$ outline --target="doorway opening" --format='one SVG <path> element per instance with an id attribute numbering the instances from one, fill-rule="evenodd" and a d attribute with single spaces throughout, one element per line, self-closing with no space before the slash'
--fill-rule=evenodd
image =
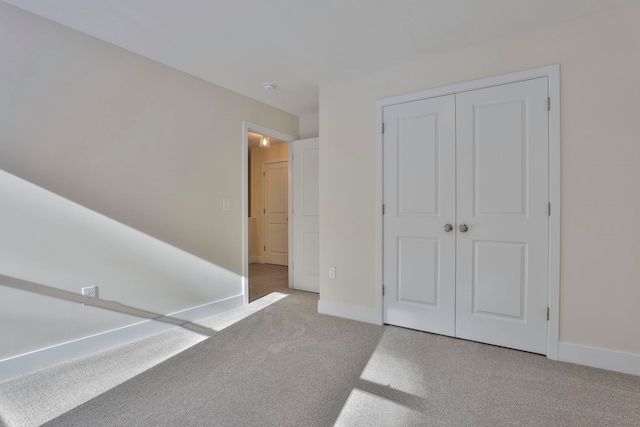
<path id="1" fill-rule="evenodd" d="M 245 260 L 244 267 L 245 287 L 245 304 L 262 297 L 272 292 L 286 290 L 290 285 L 290 264 L 291 232 L 289 224 L 291 197 L 290 192 L 291 184 L 290 180 L 289 143 L 295 138 L 260 126 L 245 123 L 243 132 L 245 152 L 245 199 L 244 224 Z"/>

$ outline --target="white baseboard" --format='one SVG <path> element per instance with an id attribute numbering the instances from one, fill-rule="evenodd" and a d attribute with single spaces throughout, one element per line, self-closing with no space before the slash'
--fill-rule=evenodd
<path id="1" fill-rule="evenodd" d="M 263 264 L 263 257 L 261 256 L 249 256 L 249 263 L 258 263 Z"/>
<path id="2" fill-rule="evenodd" d="M 619 372 L 636 375 L 640 376 L 640 354 L 629 353 L 580 345 L 564 342 L 559 342 L 559 360 L 562 361 Z"/>
<path id="3" fill-rule="evenodd" d="M 25 374 L 73 360 L 93 353 L 140 339 L 178 326 L 174 323 L 151 320 L 147 320 L 136 324 L 98 334 L 14 357 L 0 361 L 0 382 Z M 243 305 L 243 295 L 232 297 L 167 315 L 180 321 L 191 322 L 229 310 Z"/>
<path id="4" fill-rule="evenodd" d="M 331 315 L 378 325 L 382 325 L 382 319 L 375 308 L 369 308 L 322 300 L 318 300 L 318 312 L 321 314 Z"/>

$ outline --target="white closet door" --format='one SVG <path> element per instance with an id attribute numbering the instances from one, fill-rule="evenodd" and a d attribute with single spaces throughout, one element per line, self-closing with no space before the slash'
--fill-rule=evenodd
<path id="1" fill-rule="evenodd" d="M 548 139 L 547 78 L 532 80 L 456 94 L 457 162 L 457 201 L 456 336 L 472 340 L 533 352 L 546 354 L 547 322 L 548 241 Z M 469 227 L 466 232 L 459 231 L 461 226 Z"/>
<path id="2" fill-rule="evenodd" d="M 319 138 L 305 139 L 293 142 L 293 236 L 294 240 L 293 269 L 293 288 L 313 292 L 319 292 Z"/>
<path id="3" fill-rule="evenodd" d="M 455 225 L 455 97 L 453 95 L 408 103 L 384 108 L 384 197 L 385 213 L 383 217 L 384 238 L 384 323 L 448 335 L 454 335 L 455 305 L 455 231 L 445 232 L 445 224 Z"/>

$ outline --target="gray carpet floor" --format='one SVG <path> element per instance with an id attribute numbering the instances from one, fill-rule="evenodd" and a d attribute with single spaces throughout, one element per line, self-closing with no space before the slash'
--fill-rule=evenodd
<path id="1" fill-rule="evenodd" d="M 284 266 L 269 264 L 262 264 L 254 263 L 249 265 L 249 298 L 250 302 L 260 298 L 272 292 L 280 291 L 288 289 L 288 267 Z"/>
<path id="2" fill-rule="evenodd" d="M 223 328 L 200 342 L 57 417 L 45 425 L 54 426 L 448 426 L 640 426 L 640 377 L 552 361 L 541 356 L 389 326 L 383 327 L 317 314 L 317 294 L 286 291 L 252 302 L 253 314 Z M 0 392 L 16 391 L 3 382 Z M 42 403 L 57 396 L 40 396 Z"/>
<path id="3" fill-rule="evenodd" d="M 273 293 L 242 307 L 198 320 L 197 324 L 189 324 L 184 327 L 178 327 L 126 344 L 102 351 L 65 363 L 18 377 L 10 381 L 0 382 L 0 427 L 22 427 L 39 426 L 94 398 L 211 336 L 282 298 L 287 294 Z"/>

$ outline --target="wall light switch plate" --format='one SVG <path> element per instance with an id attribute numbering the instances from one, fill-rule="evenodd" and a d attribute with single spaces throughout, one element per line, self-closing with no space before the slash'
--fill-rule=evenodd
<path id="1" fill-rule="evenodd" d="M 231 202 L 229 198 L 223 198 L 223 211 L 230 211 L 231 206 Z"/>
<path id="2" fill-rule="evenodd" d="M 82 288 L 82 295 L 83 305 L 88 305 L 95 304 L 99 297 L 99 290 L 97 286 L 93 286 L 89 287 L 86 287 Z"/>
<path id="3" fill-rule="evenodd" d="M 335 279 L 336 277 L 336 270 L 335 266 L 330 266 L 329 269 L 329 278 L 331 279 Z"/>

